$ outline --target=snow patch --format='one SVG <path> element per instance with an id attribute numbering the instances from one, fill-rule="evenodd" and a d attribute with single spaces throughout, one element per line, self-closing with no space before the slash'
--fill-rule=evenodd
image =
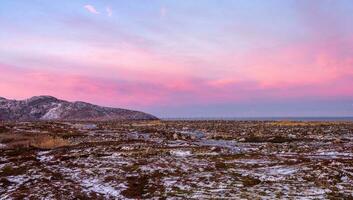
<path id="1" fill-rule="evenodd" d="M 63 106 L 62 105 L 61 103 L 51 103 L 56 107 L 51 108 L 46 114 L 41 117 L 41 119 L 47 120 L 51 120 L 60 118 L 61 110 L 59 109 Z"/>
<path id="2" fill-rule="evenodd" d="M 290 175 L 298 171 L 298 169 L 287 167 L 282 167 L 278 166 L 280 167 L 274 167 L 269 169 L 269 171 L 268 171 L 270 175 Z"/>
<path id="3" fill-rule="evenodd" d="M 109 185 L 103 184 L 98 180 L 96 179 L 84 179 L 81 184 L 83 187 L 90 191 L 91 191 L 108 196 L 118 197 L 119 196 L 121 191 L 117 190 L 113 187 Z M 120 184 L 119 187 L 126 187 L 122 184 Z"/>
<path id="4" fill-rule="evenodd" d="M 327 152 L 319 152 L 318 155 L 322 156 L 337 157 L 352 157 L 353 155 L 352 153 L 340 152 L 333 151 L 331 152 L 325 151 Z"/>
<path id="5" fill-rule="evenodd" d="M 21 176 L 8 176 L 7 179 L 11 182 L 13 182 L 17 184 L 21 185 L 26 181 L 29 179 L 29 178 L 24 175 L 19 175 Z"/>
<path id="6" fill-rule="evenodd" d="M 51 152 L 50 151 L 46 151 L 44 152 L 39 152 L 37 155 L 37 159 L 41 162 L 47 162 L 53 159 L 54 157 L 55 156 L 50 156 L 46 155 Z"/>
<path id="7" fill-rule="evenodd" d="M 92 130 L 97 129 L 97 125 L 95 124 L 77 124 L 73 125 L 73 127 L 81 130 Z"/>
<path id="8" fill-rule="evenodd" d="M 190 155 L 192 155 L 191 151 L 176 150 L 172 150 L 170 153 L 173 155 L 180 157 L 192 156 Z"/>
<path id="9" fill-rule="evenodd" d="M 271 161 L 260 159 L 239 159 L 235 161 L 235 162 L 239 163 L 248 164 L 252 165 L 250 164 L 270 164 L 271 162 Z"/>

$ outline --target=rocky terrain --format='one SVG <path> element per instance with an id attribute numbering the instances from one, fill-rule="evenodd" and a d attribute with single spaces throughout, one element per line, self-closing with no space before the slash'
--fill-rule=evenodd
<path id="1" fill-rule="evenodd" d="M 148 120 L 157 119 L 156 117 L 142 112 L 116 108 L 103 107 L 83 102 L 70 102 L 62 100 L 49 96 L 36 96 L 28 99 L 19 101 L 15 100 L 10 100 L 0 97 L 0 120 L 13 121 L 25 121 L 48 120 L 100 120 Z"/>
<path id="2" fill-rule="evenodd" d="M 0 199 L 211 199 L 353 199 L 353 122 L 292 122 L 258 121 L 122 121 L 120 122 L 37 122 L 25 123 L 3 122 L 0 126 Z"/>

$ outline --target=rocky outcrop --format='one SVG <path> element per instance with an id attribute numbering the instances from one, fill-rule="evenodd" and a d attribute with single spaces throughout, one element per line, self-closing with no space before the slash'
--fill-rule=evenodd
<path id="1" fill-rule="evenodd" d="M 119 120 L 152 120 L 159 119 L 154 116 L 143 112 L 117 108 L 103 107 L 83 102 L 70 102 L 63 100 L 61 100 L 51 96 L 36 96 L 25 100 L 10 100 L 0 97 L 0 120 L 7 121 L 26 121 L 49 120 L 77 120 L 81 121 L 88 120 L 98 121 Z"/>

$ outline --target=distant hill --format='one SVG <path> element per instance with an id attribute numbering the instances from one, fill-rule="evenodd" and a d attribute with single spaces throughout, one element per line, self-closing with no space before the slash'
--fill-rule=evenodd
<path id="1" fill-rule="evenodd" d="M 115 120 L 154 120 L 159 118 L 152 115 L 138 111 L 134 111 L 125 109 L 117 108 L 103 107 L 83 102 L 72 102 L 61 100 L 51 96 L 35 96 L 25 100 L 10 100 L 0 97 L 0 120 L 7 121 L 26 121 L 49 120 L 77 120 L 81 121 L 88 120 L 100 121 Z"/>

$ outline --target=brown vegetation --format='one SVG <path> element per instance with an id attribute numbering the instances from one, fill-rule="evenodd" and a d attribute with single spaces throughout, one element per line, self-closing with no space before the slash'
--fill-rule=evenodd
<path id="1" fill-rule="evenodd" d="M 42 136 L 34 138 L 31 142 L 30 145 L 36 148 L 43 149 L 50 149 L 62 147 L 67 146 L 70 144 L 68 141 L 62 138 L 50 136 Z"/>
<path id="2" fill-rule="evenodd" d="M 23 148 L 28 148 L 32 147 L 42 149 L 51 149 L 66 146 L 67 146 L 71 143 L 68 140 L 58 137 L 46 135 L 36 135 L 32 136 L 27 134 L 19 134 L 9 133 L 7 134 L 0 134 L 0 143 L 6 144 L 8 148 L 14 149 Z"/>

